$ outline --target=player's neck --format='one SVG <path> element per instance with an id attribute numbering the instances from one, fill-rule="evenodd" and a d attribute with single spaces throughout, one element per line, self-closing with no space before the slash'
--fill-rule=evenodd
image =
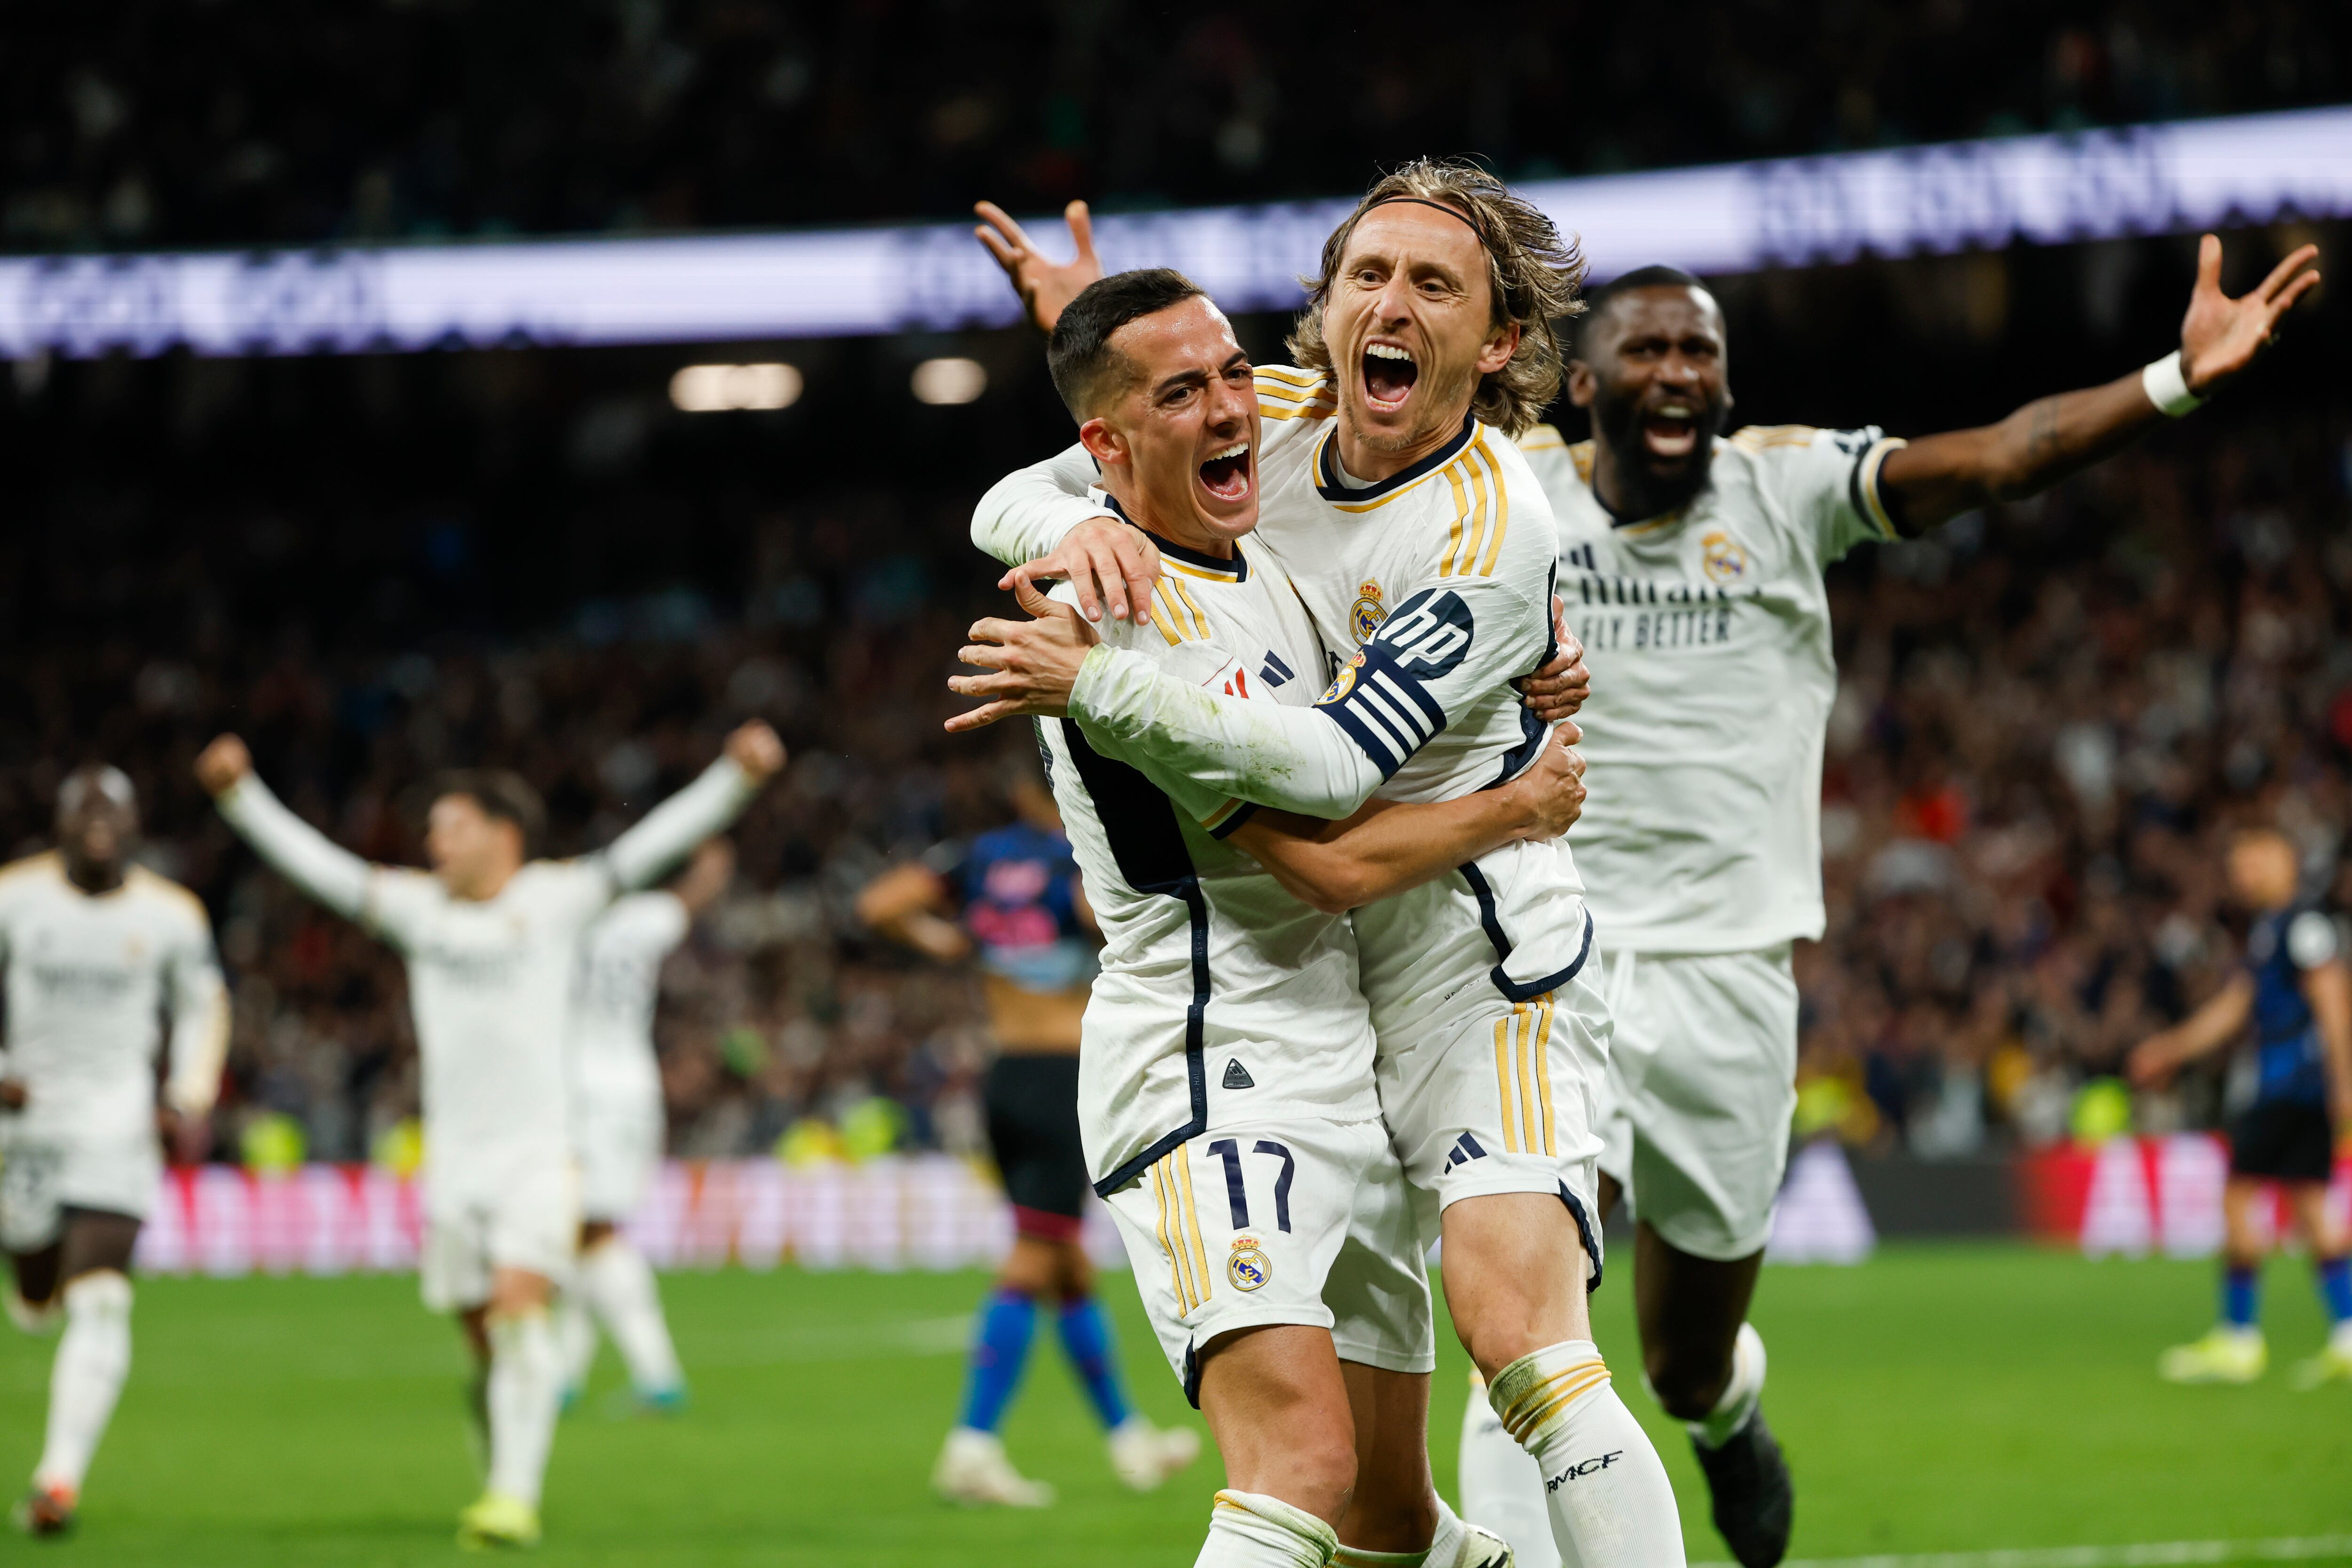
<path id="1" fill-rule="evenodd" d="M 1198 521 L 1188 500 L 1174 507 L 1157 507 L 1150 497 L 1137 487 L 1106 482 L 1105 490 L 1126 519 L 1160 540 L 1217 560 L 1231 560 L 1234 553 L 1234 542 L 1203 527 Z"/>
<path id="2" fill-rule="evenodd" d="M 1369 485 L 1381 483 L 1432 456 L 1460 434 L 1470 411 L 1465 404 L 1445 419 L 1434 423 L 1430 430 L 1400 444 L 1376 443 L 1344 416 L 1335 435 L 1339 463 L 1348 476 Z"/>
<path id="3" fill-rule="evenodd" d="M 110 892 L 120 888 L 125 880 L 124 863 L 119 860 L 95 861 L 65 855 L 62 858 L 64 871 L 69 883 L 83 893 L 95 896 Z"/>
<path id="4" fill-rule="evenodd" d="M 441 874 L 441 879 L 450 897 L 460 901 L 491 901 L 499 896 L 521 868 L 518 862 L 494 866 L 463 878 L 446 873 Z"/>

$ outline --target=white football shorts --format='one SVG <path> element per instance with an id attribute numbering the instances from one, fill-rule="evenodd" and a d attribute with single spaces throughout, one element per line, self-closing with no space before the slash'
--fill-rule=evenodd
<path id="1" fill-rule="evenodd" d="M 1615 1019 L 1617 1048 L 1609 1068 L 1601 1167 L 1622 1186 L 1633 1214 L 1675 1249 L 1721 1262 L 1748 1257 L 1765 1247 L 1787 1159 L 1795 1100 L 1799 999 L 1787 943 L 1759 951 L 1704 955 L 1608 954 L 1604 984 Z"/>
<path id="2" fill-rule="evenodd" d="M 162 1162 L 155 1137 L 144 1129 L 131 1138 L 9 1137 L 0 1146 L 0 1247 L 17 1253 L 38 1251 L 60 1238 L 64 1209 L 84 1208 L 146 1219 L 153 1203 L 161 1177 Z"/>
<path id="3" fill-rule="evenodd" d="M 569 1279 L 577 1250 L 580 1214 L 577 1175 L 568 1160 L 543 1160 L 516 1166 L 496 1190 L 453 1196 L 428 1205 L 420 1263 L 421 1293 L 427 1308 L 436 1311 L 465 1310 L 482 1305 L 490 1300 L 493 1271 L 503 1268 L 528 1270 L 562 1284 Z"/>
<path id="4" fill-rule="evenodd" d="M 1148 1315 L 1188 1398 L 1198 1405 L 1202 1355 L 1218 1337 L 1244 1328 L 1288 1323 L 1329 1329 L 1340 1359 L 1391 1371 L 1426 1373 L 1434 1364 L 1433 1313 L 1426 1269 L 1405 1184 L 1381 1122 L 1284 1119 L 1224 1125 L 1178 1146 L 1109 1198 Z"/>
<path id="5" fill-rule="evenodd" d="M 1415 1201 L 1422 1234 L 1433 1240 L 1443 1209 L 1465 1198 L 1497 1194 L 1540 1193 L 1560 1196 L 1571 1211 L 1587 1252 L 1590 1282 L 1598 1285 L 1602 1247 L 1597 1216 L 1598 1102 L 1611 1042 L 1611 1018 L 1600 994 L 1580 973 L 1554 989 L 1517 1004 L 1504 997 L 1486 977 L 1462 989 L 1455 1008 L 1402 1039 L 1382 1035 L 1375 1068 L 1383 1111 Z"/>
<path id="6" fill-rule="evenodd" d="M 618 1224 L 633 1215 L 646 1195 L 662 1155 L 665 1133 L 663 1109 L 657 1097 L 649 1103 L 640 1097 L 605 1096 L 598 1099 L 579 1093 L 573 1101 L 574 1151 L 580 1172 L 581 1212 L 588 1221 Z"/>

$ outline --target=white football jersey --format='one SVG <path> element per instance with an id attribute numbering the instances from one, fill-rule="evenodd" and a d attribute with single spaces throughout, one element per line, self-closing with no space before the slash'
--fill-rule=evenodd
<path id="1" fill-rule="evenodd" d="M 618 899 L 590 928 L 584 941 L 572 1011 L 571 1063 L 572 1089 L 580 1103 L 658 1104 L 661 1091 L 653 1034 L 663 963 L 687 936 L 691 918 L 676 894 L 651 890 Z"/>
<path id="2" fill-rule="evenodd" d="M 404 953 L 421 1062 L 426 1182 L 432 1194 L 446 1197 L 489 1195 L 530 1162 L 567 1161 L 570 1150 L 565 1042 L 575 973 L 583 934 L 614 896 L 611 872 L 601 859 L 529 862 L 489 900 L 457 900 L 431 874 L 404 869 L 376 868 L 362 919 Z"/>
<path id="3" fill-rule="evenodd" d="M 1258 368 L 1260 520 L 1252 548 L 1287 572 L 1328 652 L 1330 683 L 1315 706 L 1328 726 L 1249 713 L 1240 703 L 1177 702 L 1138 666 L 1090 660 L 1073 705 L 1160 764 L 1234 795 L 1313 815 L 1346 816 L 1370 795 L 1414 803 L 1453 798 L 1509 780 L 1537 757 L 1548 736 L 1510 682 L 1537 669 L 1552 653 L 1550 592 L 1558 549 L 1549 505 L 1534 474 L 1512 443 L 1474 417 L 1436 454 L 1382 482 L 1358 486 L 1338 466 L 1331 394 L 1322 374 L 1279 366 Z M 1356 912 L 1364 987 L 1382 1033 L 1413 1026 L 1475 980 L 1521 1002 L 1567 982 L 1580 967 L 1592 938 L 1571 853 L 1564 840 L 1508 845 L 1448 877 Z M 975 516 L 974 542 L 1003 561 L 1046 554 L 1075 524 L 1106 509 L 1083 498 L 1092 461 L 1078 447 L 992 488 Z"/>
<path id="4" fill-rule="evenodd" d="M 1592 491 L 1591 441 L 1570 446 L 1550 426 L 1538 426 L 1521 443 L 1559 517 L 1559 589 L 1591 674 L 1591 694 L 1579 716 L 1591 795 L 1572 835 L 1604 946 L 1640 952 L 1701 954 L 1759 949 L 1823 931 L 1819 816 L 1823 742 L 1837 680 L 1823 569 L 1859 542 L 1895 537 L 1875 488 L 1878 466 L 1899 443 L 1869 429 L 1748 426 L 1715 443 L 1709 489 L 1681 512 L 1628 524 L 1612 518 Z"/>
<path id="5" fill-rule="evenodd" d="M 1246 812 L 1218 791 L 1171 779 L 1172 795 L 1154 786 L 1118 741 L 1069 718 L 1039 723 L 1051 783 L 1105 942 L 1087 1012 L 1080 1063 L 1080 1119 L 1089 1171 L 1100 1193 L 1116 1192 L 1179 1144 L 1223 1123 L 1297 1114 L 1349 1121 L 1378 1117 L 1370 1020 L 1359 987 L 1354 940 L 1346 919 L 1317 911 L 1291 896 L 1254 859 L 1222 841 Z M 1105 621 L 1103 638 L 1192 685 L 1255 702 L 1303 708 L 1314 700 L 1323 651 L 1291 585 L 1248 541 L 1226 562 L 1160 543 L 1164 567 L 1150 626 Z"/>
<path id="6" fill-rule="evenodd" d="M 226 1046 L 229 1010 L 205 909 L 190 891 L 141 867 L 131 866 L 119 888 L 93 896 L 68 880 L 58 855 L 48 852 L 0 869 L 0 959 L 6 984 L 6 1075 L 25 1083 L 28 1099 L 22 1111 L 0 1116 L 11 1138 L 137 1147 L 153 1141 L 160 1021 L 169 1014 L 171 1073 L 166 1097 L 179 1109 L 199 1113 L 212 1105 Z"/>

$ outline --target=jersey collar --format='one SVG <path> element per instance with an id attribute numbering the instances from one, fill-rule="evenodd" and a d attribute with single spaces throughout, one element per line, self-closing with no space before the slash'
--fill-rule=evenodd
<path id="1" fill-rule="evenodd" d="M 1166 562 L 1175 562 L 1186 575 L 1237 583 L 1248 580 L 1248 563 L 1238 541 L 1231 559 L 1220 558 L 1178 544 L 1135 522 L 1114 495 L 1104 489 L 1100 498 L 1108 510 L 1151 540 Z"/>
<path id="2" fill-rule="evenodd" d="M 1324 500 L 1346 510 L 1364 510 L 1452 462 L 1475 437 L 1478 425 L 1475 414 L 1467 414 L 1459 432 L 1435 452 L 1383 480 L 1360 489 L 1341 484 L 1336 454 L 1335 427 L 1325 429 L 1315 458 L 1318 492 Z"/>

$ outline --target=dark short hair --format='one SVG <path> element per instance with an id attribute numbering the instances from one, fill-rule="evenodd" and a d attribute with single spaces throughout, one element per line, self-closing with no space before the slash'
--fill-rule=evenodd
<path id="1" fill-rule="evenodd" d="M 519 775 L 505 769 L 478 768 L 446 771 L 434 781 L 433 799 L 459 795 L 472 799 L 489 818 L 513 824 L 520 833 L 526 856 L 535 853 L 543 839 L 546 821 L 545 807 L 538 793 Z"/>
<path id="2" fill-rule="evenodd" d="M 1613 302 L 1622 296 L 1644 289 L 1664 288 L 1688 288 L 1713 294 L 1701 279 L 1679 268 L 1659 263 L 1638 268 L 1614 278 L 1590 294 L 1590 310 L 1577 331 L 1577 347 L 1580 351 L 1609 312 Z"/>
<path id="3" fill-rule="evenodd" d="M 1205 293 L 1201 288 L 1174 268 L 1139 268 L 1108 275 L 1086 287 L 1062 311 L 1049 339 L 1047 358 L 1054 384 L 1073 416 L 1082 422 L 1094 416 L 1135 371 L 1131 362 L 1110 346 L 1109 340 L 1124 325 Z"/>

